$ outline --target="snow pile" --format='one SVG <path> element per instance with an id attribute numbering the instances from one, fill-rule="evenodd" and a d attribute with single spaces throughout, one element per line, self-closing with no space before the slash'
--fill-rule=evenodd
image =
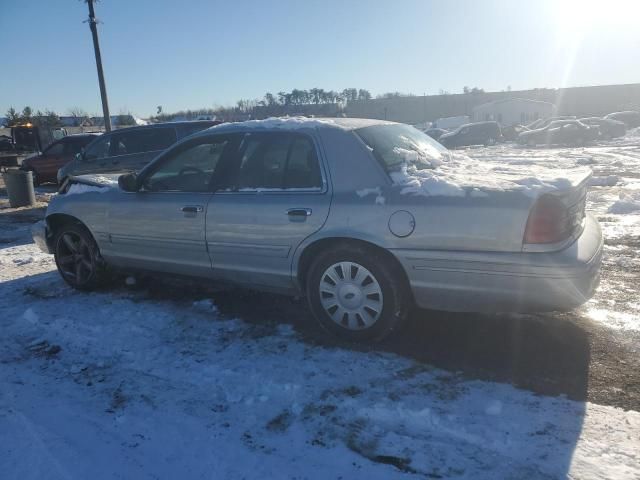
<path id="1" fill-rule="evenodd" d="M 231 126 L 235 127 L 238 126 L 254 128 L 275 129 L 289 129 L 312 128 L 320 126 L 331 126 L 339 128 L 344 128 L 338 123 L 330 119 L 322 118 L 322 119 L 297 116 L 295 117 L 273 117 L 262 120 L 250 120 L 241 122 L 225 123 L 212 127 L 208 130 L 218 130 L 225 129 Z"/>
<path id="2" fill-rule="evenodd" d="M 41 298 L 33 294 L 62 282 L 55 273 L 27 277 L 17 273 L 13 281 L 0 284 L 0 300 L 4 309 L 0 321 L 0 377 L 4 379 L 0 400 L 0 460 L 5 478 L 181 478 L 186 474 L 191 478 L 341 478 L 372 480 L 394 478 L 638 478 L 640 464 L 635 456 L 640 439 L 640 414 L 614 408 L 537 395 L 498 383 L 474 381 L 391 354 L 324 347 L 300 340 L 290 325 L 253 324 L 212 312 L 214 304 L 210 299 L 192 301 L 193 309 L 185 309 L 182 302 L 160 301 L 122 291 L 86 294 L 65 288 L 63 297 Z"/>
<path id="3" fill-rule="evenodd" d="M 81 194 L 88 193 L 103 193 L 107 192 L 112 189 L 108 187 L 101 187 L 79 183 L 75 183 L 71 185 L 65 195 Z"/>
<path id="4" fill-rule="evenodd" d="M 103 175 L 97 174 L 95 175 L 90 175 L 82 176 L 82 178 L 87 178 L 87 179 L 99 184 L 117 186 L 118 184 L 118 179 L 122 174 L 107 175 Z"/>
<path id="5" fill-rule="evenodd" d="M 523 164 L 505 162 L 500 159 L 481 158 L 481 160 L 456 153 L 449 155 L 443 155 L 441 161 L 424 160 L 429 155 L 412 152 L 404 155 L 404 161 L 398 170 L 392 171 L 390 175 L 394 184 L 404 187 L 400 193 L 430 196 L 481 196 L 491 191 L 517 191 L 531 197 L 536 197 L 544 193 L 571 188 L 578 185 L 591 175 L 591 170 L 587 168 L 563 169 L 548 169 L 536 167 L 531 163 Z"/>
<path id="6" fill-rule="evenodd" d="M 375 204 L 383 205 L 387 202 L 383 195 L 380 187 L 376 187 L 374 188 L 367 188 L 356 191 L 356 194 L 361 198 L 365 197 L 372 194 L 376 195 L 375 200 Z"/>
<path id="7" fill-rule="evenodd" d="M 26 271 L 31 274 L 55 269 L 55 265 L 53 261 L 53 256 L 47 254 L 41 251 L 33 244 L 28 244 L 24 245 L 18 245 L 0 249 L 0 284 L 18 276 L 24 275 Z M 0 303 L 0 309 L 2 308 Z"/>
<path id="8" fill-rule="evenodd" d="M 619 183 L 620 179 L 617 175 L 609 175 L 607 176 L 594 176 L 590 178 L 589 182 L 589 186 L 614 186 Z"/>
<path id="9" fill-rule="evenodd" d="M 588 308 L 586 313 L 589 318 L 610 328 L 626 331 L 640 331 L 640 305 L 636 304 L 634 309 L 628 312 L 616 311 L 604 308 Z"/>
<path id="10" fill-rule="evenodd" d="M 608 209 L 608 213 L 617 214 L 631 214 L 640 213 L 640 191 L 633 192 L 621 193 L 620 192 L 619 199 L 612 204 Z"/>

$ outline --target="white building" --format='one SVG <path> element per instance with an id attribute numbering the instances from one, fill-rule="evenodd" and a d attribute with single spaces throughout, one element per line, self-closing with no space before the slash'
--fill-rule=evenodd
<path id="1" fill-rule="evenodd" d="M 540 118 L 548 118 L 554 116 L 556 108 L 554 104 L 548 102 L 518 98 L 498 100 L 473 107 L 473 118 L 475 122 L 495 120 L 504 126 L 509 126 L 517 124 L 528 124 Z"/>

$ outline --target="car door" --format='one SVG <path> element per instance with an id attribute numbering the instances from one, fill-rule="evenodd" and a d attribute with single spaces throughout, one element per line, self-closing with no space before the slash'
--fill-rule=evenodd
<path id="1" fill-rule="evenodd" d="M 110 154 L 108 161 L 111 171 L 119 171 L 132 170 L 139 171 L 164 150 L 175 143 L 177 139 L 175 127 L 171 126 L 155 127 L 146 127 L 128 130 L 116 131 L 113 135 L 113 139 Z"/>
<path id="2" fill-rule="evenodd" d="M 55 178 L 57 170 L 64 162 L 64 155 L 66 139 L 64 139 L 53 143 L 44 150 L 37 162 L 36 170 L 40 181 L 47 181 Z"/>
<path id="3" fill-rule="evenodd" d="M 234 159 L 231 187 L 217 191 L 210 202 L 207 212 L 206 233 L 208 249 L 216 276 L 239 282 L 258 286 L 285 289 L 292 288 L 291 268 L 293 255 L 298 245 L 306 238 L 321 228 L 328 215 L 331 198 L 330 188 L 317 141 L 312 136 L 299 133 L 276 132 L 248 133 L 242 140 L 238 153 Z"/>
<path id="4" fill-rule="evenodd" d="M 189 275 L 211 276 L 211 263 L 205 240 L 205 221 L 211 193 L 211 187 L 218 165 L 233 141 L 227 136 L 199 137 L 178 145 L 161 157 L 142 174 L 140 191 L 134 192 L 121 192 L 108 206 L 108 225 L 109 241 L 103 253 L 116 265 Z"/>

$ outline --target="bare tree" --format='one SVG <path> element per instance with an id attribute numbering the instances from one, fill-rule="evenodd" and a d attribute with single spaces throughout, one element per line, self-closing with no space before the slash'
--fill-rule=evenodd
<path id="1" fill-rule="evenodd" d="M 68 110 L 68 114 L 74 119 L 74 126 L 80 126 L 80 125 L 88 116 L 87 112 L 82 109 L 83 108 L 77 107 L 73 107 Z"/>
<path id="2" fill-rule="evenodd" d="M 359 89 L 358 92 L 358 100 L 370 100 L 372 97 L 371 93 L 368 90 L 364 89 Z"/>

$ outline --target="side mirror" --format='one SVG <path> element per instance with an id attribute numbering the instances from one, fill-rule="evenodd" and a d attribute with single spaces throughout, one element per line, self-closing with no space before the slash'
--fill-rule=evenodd
<path id="1" fill-rule="evenodd" d="M 118 179 L 118 184 L 121 190 L 128 192 L 137 192 L 139 189 L 139 185 L 137 176 L 134 172 L 121 175 Z"/>

